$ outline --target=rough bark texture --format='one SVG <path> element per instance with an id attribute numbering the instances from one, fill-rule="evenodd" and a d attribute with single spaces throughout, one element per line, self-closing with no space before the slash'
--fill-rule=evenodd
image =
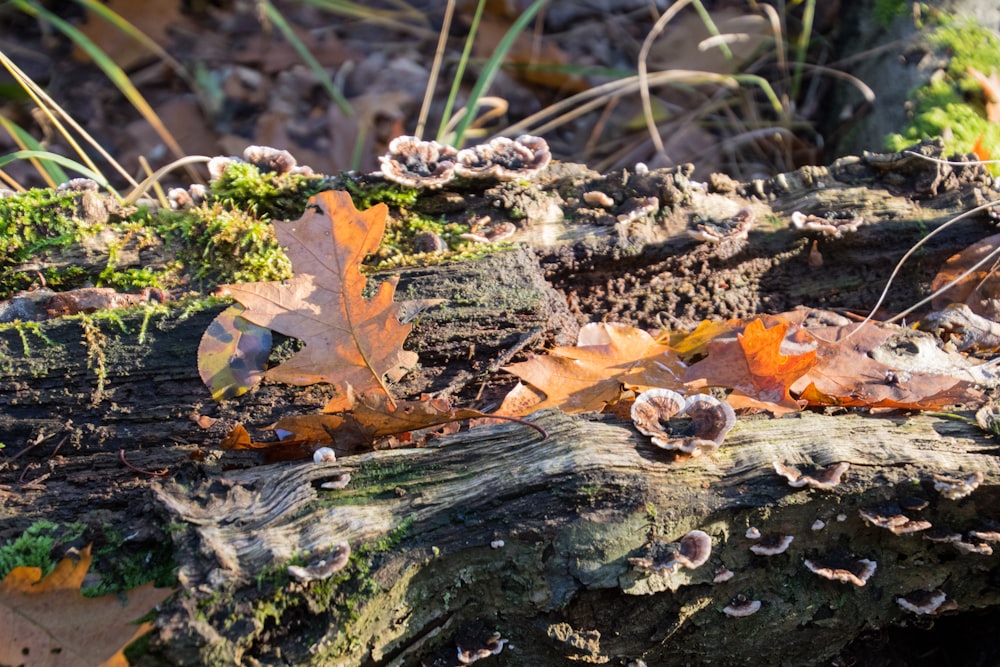
<path id="1" fill-rule="evenodd" d="M 1000 476 L 989 439 L 963 422 L 928 416 L 803 415 L 780 420 L 742 419 L 718 455 L 683 463 L 669 462 L 623 422 L 544 413 L 536 417 L 550 438 L 520 426 L 495 426 L 444 437 L 430 449 L 371 452 L 330 465 L 292 464 L 253 467 L 249 458 L 210 451 L 237 421 L 260 427 L 284 415 L 315 411 L 327 401 L 326 389 L 266 385 L 234 401 L 213 406 L 197 375 L 194 350 L 217 307 L 189 312 L 179 308 L 146 316 L 141 311 L 73 318 L 0 330 L 0 421 L 4 538 L 39 518 L 112 524 L 140 544 L 155 544 L 159 525 L 171 535 L 183 590 L 160 616 L 154 654 L 176 664 L 456 664 L 457 651 L 498 632 L 510 642 L 491 664 L 563 664 L 569 661 L 744 664 L 770 656 L 787 664 L 820 664 L 864 631 L 910 622 L 894 599 L 916 589 L 942 588 L 964 610 L 994 607 L 995 559 L 863 525 L 857 509 L 916 494 L 931 501 L 921 517 L 962 532 L 1000 521 L 996 495 Z M 763 181 L 694 183 L 680 170 L 599 175 L 577 165 L 554 165 L 539 182 L 425 194 L 417 205 L 441 215 L 515 222 L 526 248 L 460 264 L 403 271 L 398 292 L 404 298 L 447 298 L 447 305 L 424 313 L 407 345 L 420 354 L 421 368 L 396 387 L 401 396 L 436 390 L 466 401 L 496 397 L 511 381 L 496 369 L 518 353 L 571 339 L 579 322 L 603 318 L 646 326 L 690 326 L 705 317 L 736 317 L 806 305 L 865 309 L 874 303 L 897 258 L 952 216 L 996 197 L 990 177 L 977 167 L 952 167 L 899 155 L 852 158 Z M 931 238 L 898 278 L 886 307 L 898 310 L 920 297 L 942 260 L 989 232 L 990 216 L 984 212 Z M 671 542 L 695 527 L 712 535 L 710 564 L 672 577 L 638 575 L 627 563 L 652 536 Z M 773 473 L 772 460 L 808 465 L 851 462 L 846 483 L 832 491 L 792 491 Z M 864 588 L 820 580 L 801 564 L 830 552 L 876 560 L 879 570 Z M 343 540 L 354 549 L 349 565 L 330 579 L 306 585 L 291 581 L 285 569 L 290 562 L 309 563 Z M 788 228 L 794 212 L 864 217 L 859 231 L 836 238 L 815 237 Z M 746 242 L 698 243 L 685 230 L 731 217 L 746 207 L 756 220 Z M 932 474 L 984 472 L 986 482 L 967 500 L 949 501 L 933 491 Z M 743 535 L 748 526 L 797 536 L 787 554 L 754 557 Z M 737 594 L 761 600 L 762 610 L 749 618 L 730 618 L 719 611 Z M 319 485 L 339 471 L 354 475 L 348 489 L 330 492 Z M 659 210 L 630 220 L 626 209 L 653 197 Z M 124 466 L 118 450 L 136 467 L 168 475 L 156 483 Z M 598 189 L 612 198 L 608 208 L 587 203 L 583 194 Z M 721 564 L 737 573 L 728 584 L 710 583 Z M 220 420 L 205 431 L 190 416 L 203 414 Z M 210 449 L 204 462 L 188 457 Z"/>

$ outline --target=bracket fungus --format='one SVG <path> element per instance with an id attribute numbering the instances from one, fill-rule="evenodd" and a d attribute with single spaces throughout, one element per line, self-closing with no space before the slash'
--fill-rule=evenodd
<path id="1" fill-rule="evenodd" d="M 352 552 L 348 543 L 340 543 L 334 547 L 326 558 L 318 560 L 306 566 L 288 565 L 287 570 L 288 574 L 303 583 L 319 580 L 327 579 L 346 565 Z"/>
<path id="2" fill-rule="evenodd" d="M 700 222 L 686 229 L 687 235 L 698 241 L 716 244 L 727 240 L 734 241 L 745 240 L 754 224 L 755 218 L 753 211 L 748 208 L 743 208 L 733 216 L 722 221 L 714 221 Z"/>
<path id="3" fill-rule="evenodd" d="M 628 559 L 629 563 L 636 569 L 644 572 L 673 574 L 679 566 L 694 570 L 704 564 L 711 555 L 711 537 L 706 533 L 700 530 L 693 530 L 684 535 L 678 542 L 667 544 L 661 540 L 657 540 L 647 543 L 647 556 Z"/>
<path id="4" fill-rule="evenodd" d="M 897 604 L 903 609 L 917 615 L 935 615 L 945 611 L 957 609 L 957 604 L 953 601 L 948 599 L 946 594 L 942 591 L 936 589 L 932 591 L 918 590 L 896 599 Z"/>
<path id="5" fill-rule="evenodd" d="M 659 211 L 660 207 L 659 198 L 650 196 L 652 197 L 634 197 L 629 199 L 624 202 L 621 208 L 621 212 L 617 215 L 616 219 L 618 223 L 624 225 L 654 215 Z"/>
<path id="6" fill-rule="evenodd" d="M 455 172 L 456 148 L 433 141 L 424 141 L 412 136 L 398 136 L 390 142 L 387 153 L 379 158 L 383 178 L 408 187 L 433 189 L 441 187 L 453 178 Z"/>
<path id="7" fill-rule="evenodd" d="M 911 519 L 903 513 L 901 508 L 893 503 L 878 507 L 859 509 L 859 516 L 869 524 L 888 530 L 897 535 L 910 534 L 930 529 L 932 525 L 929 521 Z"/>
<path id="8" fill-rule="evenodd" d="M 791 216 L 792 225 L 795 229 L 803 231 L 817 231 L 826 236 L 838 237 L 845 233 L 854 232 L 864 221 L 862 216 L 845 216 L 822 217 L 804 214 L 799 211 L 794 211 Z"/>
<path id="9" fill-rule="evenodd" d="M 507 181 L 534 177 L 551 162 L 551 154 L 547 142 L 542 138 L 529 135 L 522 135 L 514 139 L 498 137 L 488 142 L 458 151 L 455 158 L 455 174 L 467 178 L 492 178 L 502 181 Z"/>
<path id="10" fill-rule="evenodd" d="M 805 559 L 804 564 L 809 570 L 821 577 L 843 583 L 851 583 L 862 588 L 878 567 L 876 562 L 868 559 L 817 561 Z"/>
<path id="11" fill-rule="evenodd" d="M 782 535 L 775 533 L 769 533 L 762 538 L 759 542 L 749 547 L 750 551 L 758 555 L 767 556 L 777 555 L 785 552 L 794 540 L 794 536 L 790 535 Z"/>
<path id="12" fill-rule="evenodd" d="M 458 662 L 463 665 L 472 664 L 481 659 L 500 654 L 508 640 L 501 637 L 500 633 L 493 633 L 486 641 L 482 648 L 465 648 L 460 644 L 456 643 Z"/>
<path id="13" fill-rule="evenodd" d="M 744 536 L 748 539 L 756 540 L 761 539 L 762 535 L 759 529 L 754 526 L 749 526 Z"/>
<path id="14" fill-rule="evenodd" d="M 606 209 L 614 206 L 615 202 L 611 196 L 601 191 L 595 190 L 584 192 L 583 197 L 584 202 L 592 206 L 599 206 Z"/>
<path id="15" fill-rule="evenodd" d="M 724 566 L 721 566 L 716 569 L 713 578 L 713 583 L 724 583 L 732 579 L 736 575 L 733 571 Z"/>
<path id="16" fill-rule="evenodd" d="M 934 488 L 945 498 L 951 500 L 957 500 L 965 497 L 971 494 L 984 480 L 984 474 L 980 471 L 974 471 L 973 473 L 961 478 L 954 478 L 942 475 L 935 475 Z"/>
<path id="17" fill-rule="evenodd" d="M 831 489 L 840 483 L 842 475 L 850 468 L 849 462 L 842 462 L 829 466 L 811 474 L 804 474 L 797 468 L 775 460 L 772 464 L 776 472 L 787 479 L 790 487 L 797 488 L 806 487 L 827 490 Z"/>
<path id="18" fill-rule="evenodd" d="M 733 617 L 744 617 L 749 616 L 759 611 L 762 603 L 758 600 L 751 600 L 742 594 L 734 597 L 730 603 L 722 610 L 724 614 Z"/>
<path id="19" fill-rule="evenodd" d="M 292 172 L 297 169 L 297 161 L 289 151 L 266 146 L 252 145 L 246 148 L 243 153 L 243 159 L 247 162 L 254 165 L 262 172 L 273 172 L 280 175 Z"/>
<path id="20" fill-rule="evenodd" d="M 680 452 L 695 457 L 707 452 L 715 451 L 722 443 L 726 435 L 735 424 L 736 418 L 732 407 L 726 402 L 705 394 L 697 394 L 686 398 L 676 392 L 666 389 L 652 389 L 642 393 L 632 405 L 631 416 L 637 429 L 645 435 L 651 436 L 653 444 L 663 449 Z M 662 423 L 685 414 L 691 418 L 690 426 L 682 433 L 675 435 Z"/>

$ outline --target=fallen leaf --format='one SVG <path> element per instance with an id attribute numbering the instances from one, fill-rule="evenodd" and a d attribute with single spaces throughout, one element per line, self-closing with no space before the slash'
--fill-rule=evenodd
<path id="1" fill-rule="evenodd" d="M 1000 258 L 993 254 L 1000 250 L 1000 234 L 994 234 L 971 245 L 960 252 L 948 258 L 932 282 L 931 289 L 935 292 L 954 280 L 958 279 L 955 285 L 932 299 L 932 307 L 936 310 L 943 310 L 953 303 L 966 303 L 975 314 L 996 320 L 1000 318 L 1000 278 L 995 270 Z M 971 272 L 963 278 L 958 278 L 967 271 Z M 971 267 L 982 262 L 975 270 Z"/>
<path id="2" fill-rule="evenodd" d="M 816 364 L 794 383 L 790 389 L 811 405 L 832 405 L 848 407 L 875 407 L 932 410 L 941 409 L 951 405 L 979 401 L 982 395 L 974 387 L 974 369 L 963 357 L 951 358 L 938 348 L 937 341 L 929 334 L 882 323 L 869 322 L 865 324 L 855 323 L 844 326 L 815 327 L 810 330 L 818 343 Z"/>
<path id="3" fill-rule="evenodd" d="M 657 341 L 667 345 L 682 358 L 687 359 L 704 353 L 710 341 L 733 330 L 732 323 L 716 322 L 704 319 L 692 332 L 668 332 L 658 336 Z"/>
<path id="4" fill-rule="evenodd" d="M 173 0 L 107 0 L 106 7 L 117 14 L 137 30 L 162 47 L 169 46 L 169 30 L 172 25 L 181 23 L 185 19 L 180 12 L 181 4 Z M 128 71 L 154 55 L 146 46 L 115 25 L 85 6 L 86 19 L 78 28 L 97 45 L 117 64 L 124 70 Z M 74 46 L 73 56 L 79 60 L 90 61 L 89 57 L 79 46 Z"/>
<path id="5" fill-rule="evenodd" d="M 248 309 L 240 315 L 250 322 L 302 340 L 306 347 L 263 375 L 270 380 L 295 385 L 306 385 L 323 382 L 333 385 L 338 392 L 323 412 L 349 411 L 348 385 L 359 391 L 377 391 L 390 396 L 383 379 L 387 374 L 401 372 L 415 365 L 418 355 L 401 348 L 412 327 L 400 322 L 400 304 L 393 301 L 396 278 L 381 283 L 369 299 L 362 297 L 367 283 L 359 268 L 363 258 L 377 249 L 385 228 L 387 208 L 383 203 L 361 212 L 355 208 L 349 194 L 341 191 L 327 191 L 310 198 L 306 213 L 296 221 L 274 223 L 277 240 L 285 248 L 295 275 L 290 280 L 227 285 L 227 291 Z"/>
<path id="6" fill-rule="evenodd" d="M 245 308 L 234 304 L 218 315 L 209 326 L 202 337 L 197 351 L 197 361 L 200 377 L 212 393 L 213 400 L 219 401 L 239 396 L 258 384 L 264 372 L 271 349 L 272 335 L 269 329 L 255 325 L 242 317 Z"/>
<path id="7" fill-rule="evenodd" d="M 174 590 L 158 589 L 148 584 L 129 591 L 127 607 L 116 594 L 93 598 L 84 598 L 79 590 L 91 563 L 90 546 L 80 552 L 78 561 L 65 557 L 45 578 L 38 567 L 19 567 L 12 570 L 0 584 L 0 664 L 53 667 L 93 665 L 127 667 L 128 663 L 123 654 L 123 648 L 152 628 L 151 622 L 133 626 L 130 622 L 143 615 L 171 595 Z"/>
<path id="8" fill-rule="evenodd" d="M 971 76 L 981 88 L 985 102 L 985 107 L 987 120 L 994 123 L 1000 122 L 1000 77 L 995 70 L 988 77 L 973 67 L 969 67 L 968 72 Z"/>
<path id="9" fill-rule="evenodd" d="M 545 394 L 545 399 L 530 407 L 532 411 L 557 406 L 570 413 L 600 410 L 607 404 L 618 400 L 622 389 L 681 388 L 684 366 L 668 346 L 659 343 L 647 332 L 626 325 L 609 323 L 591 323 L 581 328 L 576 347 L 557 347 L 547 353 L 503 368 Z"/>
<path id="10" fill-rule="evenodd" d="M 811 367 L 816 363 L 815 343 L 807 332 L 783 319 L 774 316 L 766 318 L 772 325 L 766 328 L 763 318 L 754 319 L 734 335 L 720 336 L 707 344 L 707 357 L 688 368 L 685 377 L 688 385 L 695 388 L 710 386 L 733 388 L 727 400 L 735 408 L 758 408 L 770 411 L 777 416 L 801 409 L 801 405 L 789 395 L 789 387 Z"/>

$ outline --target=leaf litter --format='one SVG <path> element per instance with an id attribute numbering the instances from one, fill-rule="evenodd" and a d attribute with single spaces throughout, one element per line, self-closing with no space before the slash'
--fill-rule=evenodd
<path id="1" fill-rule="evenodd" d="M 23 664 L 50 667 L 93 665 L 104 667 L 127 667 L 128 663 L 123 653 L 125 647 L 154 626 L 149 621 L 134 626 L 134 621 L 162 602 L 173 593 L 173 589 L 159 589 L 147 584 L 127 592 L 127 606 L 116 594 L 90 599 L 81 594 L 80 589 L 92 561 L 89 545 L 80 552 L 77 559 L 67 557 L 58 563 L 54 570 L 43 578 L 40 568 L 23 566 L 12 569 L 0 584 L 0 664 L 9 665 Z"/>

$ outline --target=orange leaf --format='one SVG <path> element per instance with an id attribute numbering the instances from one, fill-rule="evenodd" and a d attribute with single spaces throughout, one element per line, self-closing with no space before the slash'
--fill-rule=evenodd
<path id="1" fill-rule="evenodd" d="M 986 113 L 987 120 L 991 122 L 1000 122 L 1000 78 L 994 70 L 988 77 L 973 67 L 969 67 L 967 71 L 981 88 L 984 96 Z"/>
<path id="2" fill-rule="evenodd" d="M 118 595 L 108 595 L 98 598 L 84 598 L 79 590 L 91 563 L 90 546 L 81 551 L 78 561 L 66 557 L 43 579 L 37 567 L 17 567 L 10 571 L 0 586 L 0 665 L 43 665 L 50 667 L 93 665 L 127 667 L 128 663 L 122 652 L 129 643 L 152 628 L 151 622 L 132 626 L 131 621 L 143 615 L 171 595 L 173 590 L 153 588 L 150 583 L 128 592 L 128 606 L 124 606 Z"/>
<path id="3" fill-rule="evenodd" d="M 530 407 L 532 411 L 557 406 L 568 412 L 580 412 L 598 410 L 619 398 L 622 389 L 677 388 L 682 387 L 681 376 L 683 365 L 667 346 L 660 344 L 645 331 L 621 324 L 591 323 L 581 329 L 576 347 L 558 347 L 541 356 L 503 368 L 545 393 L 546 399 Z"/>
<path id="4" fill-rule="evenodd" d="M 694 330 L 688 333 L 670 333 L 662 334 L 658 337 L 657 341 L 668 345 L 685 360 L 704 352 L 708 343 L 715 338 L 733 330 L 732 323 L 716 322 L 704 319 Z"/>
<path id="5" fill-rule="evenodd" d="M 241 316 L 250 322 L 304 340 L 305 347 L 283 363 L 267 371 L 265 378 L 293 385 L 306 385 L 323 382 L 331 384 L 339 391 L 323 411 L 336 412 L 351 409 L 346 390 L 349 385 L 360 391 L 376 390 L 389 395 L 383 379 L 386 375 L 400 372 L 416 364 L 416 354 L 401 348 L 412 327 L 400 323 L 400 304 L 393 301 L 396 279 L 381 283 L 370 299 L 361 297 L 367 281 L 359 269 L 362 260 L 377 249 L 385 228 L 387 208 L 383 203 L 361 212 L 355 208 L 348 193 L 340 191 L 327 191 L 312 197 L 306 212 L 299 220 L 274 223 L 278 243 L 286 248 L 295 273 L 291 280 L 228 285 L 228 292 L 248 309 Z"/>
<path id="6" fill-rule="evenodd" d="M 685 378 L 692 387 L 717 386 L 734 388 L 727 401 L 735 408 L 762 408 L 778 415 L 799 410 L 801 406 L 789 395 L 789 387 L 811 367 L 816 363 L 815 343 L 806 332 L 796 326 L 790 337 L 786 338 L 791 325 L 787 320 L 771 316 L 772 327 L 767 328 L 761 318 L 753 320 L 737 336 L 721 336 L 708 344 L 708 357 L 688 368 Z M 782 354 L 782 346 L 795 348 L 798 352 L 791 354 Z"/>
<path id="7" fill-rule="evenodd" d="M 935 292 L 982 261 L 981 265 L 944 292 L 933 299 L 932 306 L 935 310 L 943 310 L 953 303 L 966 303 L 974 313 L 993 319 L 996 314 L 995 305 L 1000 297 L 1000 279 L 995 270 L 996 257 L 990 258 L 1000 247 L 1000 234 L 994 234 L 978 241 L 948 259 L 933 280 L 931 288 Z"/>

